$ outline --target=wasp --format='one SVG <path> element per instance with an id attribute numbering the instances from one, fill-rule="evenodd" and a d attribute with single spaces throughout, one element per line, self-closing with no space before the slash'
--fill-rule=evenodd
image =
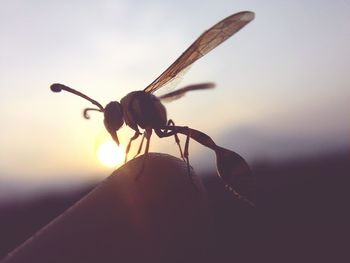
<path id="1" fill-rule="evenodd" d="M 229 38 L 254 19 L 255 13 L 248 11 L 243 11 L 227 17 L 216 24 L 199 36 L 168 68 L 143 90 L 132 91 L 119 101 L 113 101 L 109 103 L 104 107 L 97 101 L 78 91 L 67 86 L 58 83 L 52 84 L 50 88 L 54 92 L 60 92 L 63 90 L 72 93 L 85 99 L 92 103 L 97 108 L 85 108 L 83 114 L 86 119 L 89 119 L 88 111 L 96 111 L 104 113 L 104 124 L 106 129 L 117 144 L 121 144 L 120 143 L 116 132 L 125 124 L 135 131 L 126 148 L 125 163 L 129 152 L 132 142 L 140 136 L 142 136 L 141 143 L 137 152 L 136 156 L 141 152 L 143 145 L 144 139 L 146 139 L 146 146 L 144 152 L 144 165 L 149 149 L 151 136 L 154 131 L 159 138 L 174 136 L 176 142 L 180 150 L 181 157 L 186 161 L 189 170 L 189 142 L 190 138 L 211 149 L 215 152 L 216 156 L 218 174 L 223 180 L 227 188 L 237 197 L 253 204 L 235 190 L 234 185 L 235 178 L 239 178 L 251 173 L 248 165 L 242 157 L 236 153 L 232 151 L 219 146 L 206 134 L 195 129 L 185 126 L 176 126 L 173 120 L 167 118 L 167 113 L 162 101 L 169 100 L 175 100 L 185 95 L 189 91 L 208 89 L 214 87 L 214 83 L 203 83 L 187 86 L 161 96 L 156 97 L 153 93 L 171 82 L 197 60 L 205 55 Z M 182 134 L 186 136 L 184 151 L 182 151 L 178 134 Z"/>

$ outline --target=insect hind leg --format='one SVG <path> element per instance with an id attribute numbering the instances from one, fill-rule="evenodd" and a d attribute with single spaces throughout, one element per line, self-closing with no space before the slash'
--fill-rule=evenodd
<path id="1" fill-rule="evenodd" d="M 191 181 L 194 185 L 194 182 L 190 172 L 191 166 L 190 168 L 189 155 L 189 140 L 191 136 L 191 131 L 188 127 L 184 126 L 184 127 L 175 126 L 173 121 L 169 119 L 168 124 L 170 120 L 172 124 L 173 125 L 167 125 L 163 127 L 160 129 L 155 129 L 155 133 L 156 133 L 158 137 L 162 138 L 166 137 L 175 136 L 175 141 L 176 139 L 179 141 L 177 134 L 181 131 L 181 133 L 186 135 L 186 139 L 185 146 L 183 154 L 182 155 L 182 150 L 180 144 L 178 144 L 180 148 L 181 154 L 181 155 L 187 166 L 187 168 L 188 174 L 191 179 Z"/>
<path id="2" fill-rule="evenodd" d="M 180 140 L 177 133 L 174 134 L 175 141 L 178 146 L 180 152 L 181 158 L 182 159 L 185 161 L 186 161 L 184 156 L 180 142 Z M 167 126 L 175 126 L 175 124 L 173 120 L 171 119 L 169 119 L 167 123 Z"/>
<path id="3" fill-rule="evenodd" d="M 210 148 L 215 152 L 217 161 L 217 168 L 218 176 L 222 179 L 225 184 L 227 189 L 235 198 L 240 200 L 253 207 L 255 206 L 245 195 L 241 195 L 235 188 L 235 185 L 230 181 L 234 178 L 241 176 L 249 176 L 251 173 L 249 166 L 246 162 L 241 156 L 236 153 L 232 151 L 219 146 L 206 134 L 202 132 L 188 127 L 180 126 L 162 126 L 159 130 L 155 130 L 159 137 L 168 137 L 174 135 L 175 133 L 179 133 L 187 136 L 187 140 L 189 140 L 189 137 L 194 140 L 206 147 Z M 184 156 L 188 158 L 188 143 L 186 142 L 184 153 Z"/>

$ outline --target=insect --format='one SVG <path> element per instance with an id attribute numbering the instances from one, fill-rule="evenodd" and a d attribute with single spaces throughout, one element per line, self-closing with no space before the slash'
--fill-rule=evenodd
<path id="1" fill-rule="evenodd" d="M 134 134 L 131 138 L 126 148 L 126 161 L 132 142 L 142 134 L 141 144 L 136 155 L 138 155 L 142 150 L 144 139 L 146 139 L 146 145 L 144 153 L 144 164 L 149 150 L 150 140 L 153 130 L 159 138 L 174 136 L 176 142 L 180 150 L 181 156 L 185 161 L 189 169 L 189 142 L 190 138 L 213 150 L 216 155 L 218 176 L 222 178 L 226 186 L 237 198 L 242 199 L 253 204 L 235 190 L 234 185 L 235 179 L 250 173 L 250 169 L 248 165 L 242 157 L 233 151 L 218 146 L 209 136 L 202 132 L 186 126 L 177 126 L 170 118 L 168 121 L 166 110 L 161 101 L 178 99 L 184 95 L 189 91 L 212 88 L 214 85 L 211 83 L 204 83 L 187 86 L 159 97 L 155 96 L 153 93 L 176 78 L 183 71 L 200 58 L 208 53 L 241 29 L 247 24 L 254 19 L 254 13 L 249 11 L 244 11 L 232 15 L 222 20 L 200 35 L 192 45 L 156 79 L 143 90 L 131 92 L 121 99 L 120 103 L 116 101 L 112 101 L 104 107 L 98 102 L 78 91 L 64 85 L 56 83 L 51 85 L 51 91 L 58 92 L 64 90 L 79 96 L 89 101 L 98 108 L 85 108 L 83 112 L 85 118 L 89 119 L 88 111 L 96 111 L 104 113 L 104 123 L 105 127 L 115 142 L 119 145 L 119 141 L 117 133 L 124 123 L 134 130 Z M 177 134 L 182 134 L 186 136 L 184 151 L 182 151 L 179 139 Z M 140 128 L 145 132 L 140 133 Z"/>

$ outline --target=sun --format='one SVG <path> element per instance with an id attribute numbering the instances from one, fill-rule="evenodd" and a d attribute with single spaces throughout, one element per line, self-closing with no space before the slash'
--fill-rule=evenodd
<path id="1" fill-rule="evenodd" d="M 98 146 L 97 153 L 98 160 L 99 160 L 102 165 L 109 167 L 115 167 L 122 163 L 124 161 L 125 155 L 125 151 L 123 147 L 121 146 L 118 147 L 114 141 L 110 140 L 109 140 L 102 143 Z"/>

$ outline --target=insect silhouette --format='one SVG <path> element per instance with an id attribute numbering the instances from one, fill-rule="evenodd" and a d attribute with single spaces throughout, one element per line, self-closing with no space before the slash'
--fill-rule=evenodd
<path id="1" fill-rule="evenodd" d="M 104 123 L 105 127 L 115 142 L 119 145 L 119 141 L 117 133 L 124 123 L 136 132 L 131 138 L 126 148 L 126 161 L 132 142 L 142 134 L 142 139 L 136 155 L 138 155 L 142 150 L 144 139 L 146 139 L 143 167 L 149 150 L 150 140 L 153 130 L 159 138 L 174 136 L 176 142 L 180 150 L 181 156 L 187 164 L 189 170 L 189 142 L 190 138 L 211 149 L 215 152 L 216 156 L 218 174 L 223 180 L 228 190 L 233 193 L 236 197 L 245 201 L 252 205 L 254 204 L 235 190 L 235 183 L 243 176 L 250 175 L 250 169 L 248 165 L 242 157 L 233 151 L 218 146 L 209 136 L 202 132 L 186 126 L 177 126 L 170 118 L 168 121 L 166 110 L 161 101 L 168 100 L 174 100 L 184 96 L 186 92 L 214 87 L 213 83 L 203 83 L 184 87 L 159 97 L 153 95 L 153 93 L 175 79 L 179 74 L 200 58 L 208 53 L 241 29 L 247 24 L 254 19 L 254 13 L 249 11 L 244 11 L 232 15 L 224 19 L 216 24 L 199 36 L 195 42 L 172 64 L 157 78 L 143 90 L 131 92 L 121 99 L 120 103 L 116 101 L 112 101 L 104 107 L 98 102 L 78 91 L 61 84 L 56 83 L 51 85 L 51 91 L 58 92 L 64 90 L 79 96 L 89 101 L 98 108 L 86 108 L 83 112 L 85 118 L 89 119 L 88 111 L 96 111 L 104 113 Z M 178 137 L 178 134 L 182 134 L 187 136 L 183 152 Z M 140 133 L 140 127 L 144 132 Z"/>

